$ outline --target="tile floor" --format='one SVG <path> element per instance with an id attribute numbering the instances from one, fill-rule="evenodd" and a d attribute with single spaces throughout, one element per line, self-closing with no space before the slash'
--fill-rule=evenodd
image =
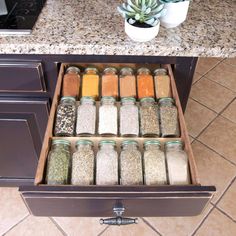
<path id="1" fill-rule="evenodd" d="M 43 235 L 78 235 L 82 236 L 97 235 L 157 235 L 170 236 L 175 235 L 179 236 L 198 235 L 231 236 L 236 235 L 236 122 L 236 58 L 232 59 L 224 59 L 210 58 L 206 59 L 200 59 L 195 74 L 191 93 L 186 112 L 185 117 L 191 140 L 202 185 L 216 185 L 218 192 L 201 215 L 195 217 L 149 218 L 139 218 L 139 225 L 134 225 L 123 227 L 108 227 L 99 225 L 98 218 L 58 218 L 36 217 L 29 215 L 28 211 L 21 199 L 16 188 L 0 188 L 0 235 L 34 236 Z"/>

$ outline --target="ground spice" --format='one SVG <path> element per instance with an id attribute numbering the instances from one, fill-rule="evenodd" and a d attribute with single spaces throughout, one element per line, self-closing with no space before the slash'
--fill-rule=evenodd
<path id="1" fill-rule="evenodd" d="M 122 142 L 122 150 L 120 156 L 120 177 L 121 185 L 142 185 L 143 183 L 142 161 L 142 157 L 141 153 L 138 149 L 138 143 L 135 141 L 130 140 L 126 140 Z"/>
<path id="2" fill-rule="evenodd" d="M 76 142 L 76 145 L 77 151 L 73 153 L 72 160 L 72 165 L 71 184 L 74 185 L 90 185 L 94 184 L 94 180 L 95 160 L 94 153 L 92 149 L 93 144 L 91 141 L 87 140 L 80 140 Z"/>
<path id="3" fill-rule="evenodd" d="M 69 184 L 69 176 L 71 164 L 70 143 L 69 141 L 65 140 L 57 139 L 59 140 L 53 140 L 52 143 L 52 147 L 48 155 L 47 163 L 46 180 L 46 184 L 51 185 L 56 185 Z"/>
<path id="4" fill-rule="evenodd" d="M 90 96 L 97 100 L 99 95 L 99 77 L 98 70 L 95 68 L 86 68 L 85 70 L 85 74 L 83 75 L 82 86 L 82 96 Z"/>
<path id="5" fill-rule="evenodd" d="M 101 140 L 99 144 L 100 149 L 97 153 L 96 162 L 96 184 L 99 185 L 117 185 L 118 183 L 118 154 L 115 150 L 115 145 L 116 145 L 115 141 L 111 140 Z"/>
<path id="6" fill-rule="evenodd" d="M 117 98 L 118 96 L 118 77 L 116 68 L 110 67 L 104 70 L 102 77 L 102 96 L 111 96 Z"/>
<path id="7" fill-rule="evenodd" d="M 79 97 L 80 85 L 81 80 L 80 76 L 80 72 L 79 68 L 72 66 L 67 68 L 66 73 L 63 78 L 62 95 L 65 96 L 70 96 L 78 98 Z"/>
<path id="8" fill-rule="evenodd" d="M 145 148 L 144 155 L 144 183 L 147 185 L 162 185 L 167 184 L 167 174 L 166 169 L 165 156 L 164 152 L 160 149 L 160 142 L 156 140 L 149 140 L 144 143 L 144 150 Z"/>
<path id="9" fill-rule="evenodd" d="M 157 99 L 167 97 L 171 97 L 172 95 L 171 91 L 170 78 L 167 74 L 167 70 L 163 68 L 159 68 L 161 69 L 156 69 L 154 72 L 155 89 L 156 97 Z"/>
<path id="10" fill-rule="evenodd" d="M 141 99 L 145 97 L 153 97 L 154 99 L 154 87 L 153 76 L 151 74 L 150 70 L 146 68 L 141 68 L 136 72 L 138 73 L 137 78 L 138 91 L 138 95 L 139 99 Z"/>
<path id="11" fill-rule="evenodd" d="M 189 184 L 190 182 L 189 172 L 188 167 L 188 158 L 186 153 L 183 149 L 183 143 L 180 141 L 170 141 L 165 144 L 166 153 L 167 165 L 169 181 L 169 184 L 174 185 L 180 185 Z"/>
<path id="12" fill-rule="evenodd" d="M 121 98 L 126 97 L 135 97 L 135 99 L 137 95 L 136 90 L 136 78 L 134 74 L 133 69 L 128 67 L 125 67 L 121 69 L 120 74 L 119 80 L 120 86 L 120 96 Z"/>

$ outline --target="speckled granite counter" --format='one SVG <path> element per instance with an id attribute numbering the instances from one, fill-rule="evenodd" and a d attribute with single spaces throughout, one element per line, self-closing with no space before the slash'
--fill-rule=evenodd
<path id="1" fill-rule="evenodd" d="M 191 3 L 187 21 L 179 27 L 174 29 L 166 29 L 161 27 L 159 34 L 155 39 L 150 42 L 144 43 L 136 43 L 130 40 L 126 35 L 124 31 L 123 18 L 117 13 L 116 8 L 121 0 L 48 0 L 34 28 L 32 35 L 28 36 L 0 36 L 0 54 L 67 54 L 130 55 L 176 56 L 194 56 L 236 57 L 236 1 L 228 0 L 193 0 Z"/>

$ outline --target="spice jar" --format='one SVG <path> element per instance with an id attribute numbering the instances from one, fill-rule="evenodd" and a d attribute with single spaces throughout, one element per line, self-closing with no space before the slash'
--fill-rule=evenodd
<path id="1" fill-rule="evenodd" d="M 115 141 L 111 140 L 103 140 L 99 142 L 99 151 L 97 152 L 96 161 L 96 184 L 99 185 L 117 185 L 118 183 L 118 154 L 115 149 L 115 145 L 116 145 Z"/>
<path id="2" fill-rule="evenodd" d="M 136 102 L 135 98 L 131 97 L 124 97 L 126 98 L 122 98 L 121 102 L 120 113 L 120 134 L 123 136 L 138 136 L 139 132 L 139 112 L 138 108 L 135 103 Z"/>
<path id="3" fill-rule="evenodd" d="M 117 98 L 118 96 L 118 77 L 116 68 L 110 67 L 109 68 L 105 68 L 103 72 L 102 79 L 102 96 L 111 96 Z"/>
<path id="4" fill-rule="evenodd" d="M 161 145 L 159 141 L 157 140 L 148 140 L 144 142 L 144 183 L 147 185 L 162 185 L 167 184 L 167 174 L 166 169 L 165 156 L 164 152 L 160 149 Z"/>
<path id="5" fill-rule="evenodd" d="M 79 97 L 80 85 L 80 79 L 81 81 L 80 74 L 80 69 L 76 67 L 72 66 L 68 67 L 65 74 L 63 78 L 62 95 L 65 96 Z"/>
<path id="6" fill-rule="evenodd" d="M 134 74 L 133 69 L 128 67 L 125 67 L 121 69 L 120 74 L 119 80 L 120 88 L 120 97 L 135 97 L 137 96 L 136 91 L 136 78 Z"/>
<path id="7" fill-rule="evenodd" d="M 98 133 L 101 135 L 117 135 L 117 120 L 118 116 L 117 112 L 117 108 L 115 105 L 115 99 L 112 97 L 102 97 L 101 104 L 101 105 L 99 108 L 99 118 Z"/>
<path id="8" fill-rule="evenodd" d="M 76 101 L 74 97 L 70 97 L 69 96 L 65 97 L 62 97 L 59 104 L 57 109 L 55 125 L 54 132 L 55 136 L 73 136 L 74 134 L 75 125 L 76 113 Z"/>
<path id="9" fill-rule="evenodd" d="M 138 75 L 137 76 L 138 94 L 138 98 L 141 99 L 145 97 L 153 97 L 154 99 L 154 87 L 153 76 L 151 75 L 151 71 L 147 68 L 139 68 L 137 72 Z"/>
<path id="10" fill-rule="evenodd" d="M 136 141 L 130 140 L 126 140 L 122 142 L 122 150 L 120 154 L 120 177 L 121 185 L 142 185 L 143 183 L 142 161 L 142 157 L 141 153 L 138 149 L 138 144 Z"/>
<path id="11" fill-rule="evenodd" d="M 189 184 L 190 182 L 188 166 L 188 158 L 186 153 L 183 149 L 183 143 L 180 141 L 170 141 L 165 143 L 166 156 L 167 162 L 168 175 L 169 179 L 169 183 L 172 185 L 180 185 Z"/>
<path id="12" fill-rule="evenodd" d="M 178 112 L 176 107 L 172 98 L 163 98 L 159 100 L 159 104 L 160 122 L 161 136 L 164 137 L 178 137 L 180 136 L 179 131 Z"/>
<path id="13" fill-rule="evenodd" d="M 96 118 L 96 108 L 94 99 L 91 97 L 82 97 L 81 100 L 81 104 L 78 106 L 77 111 L 77 118 L 76 133 L 78 136 L 81 135 L 93 135 L 95 134 Z"/>
<path id="14" fill-rule="evenodd" d="M 171 91 L 170 78 L 167 73 L 167 70 L 163 68 L 159 68 L 154 71 L 155 90 L 156 97 L 157 99 L 165 97 L 171 97 Z"/>
<path id="15" fill-rule="evenodd" d="M 99 93 L 99 76 L 97 68 L 86 68 L 83 76 L 82 85 L 82 96 L 90 96 L 97 100 Z"/>
<path id="16" fill-rule="evenodd" d="M 51 149 L 48 155 L 47 162 L 46 180 L 46 184 L 51 185 L 56 185 L 69 184 L 69 177 L 71 162 L 70 146 L 70 142 L 66 140 L 63 140 L 59 139 L 57 140 L 53 140 Z"/>
<path id="17" fill-rule="evenodd" d="M 94 184 L 95 159 L 94 154 L 94 153 L 92 149 L 93 144 L 91 141 L 87 140 L 80 140 L 76 142 L 76 152 L 73 153 L 72 160 L 72 165 L 71 184 L 74 185 L 90 185 Z"/>
<path id="18" fill-rule="evenodd" d="M 150 98 L 145 98 L 141 99 L 140 104 L 141 102 L 140 111 L 140 126 L 141 124 L 140 131 L 142 136 L 158 136 L 160 135 L 159 126 L 159 122 L 158 109 L 154 99 L 149 97 Z"/>

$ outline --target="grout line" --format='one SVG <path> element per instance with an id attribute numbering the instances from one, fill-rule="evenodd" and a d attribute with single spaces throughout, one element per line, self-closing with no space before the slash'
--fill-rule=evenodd
<path id="1" fill-rule="evenodd" d="M 235 101 L 236 97 L 234 98 L 233 98 L 231 102 L 227 105 L 225 107 L 219 114 L 222 115 L 223 112 Z"/>
<path id="2" fill-rule="evenodd" d="M 146 225 L 152 229 L 154 231 L 160 236 L 162 236 L 162 234 L 152 225 L 149 221 L 142 217 L 140 218 L 142 219 L 145 224 L 146 222 Z"/>
<path id="3" fill-rule="evenodd" d="M 62 228 L 56 221 L 57 220 L 55 220 L 51 217 L 48 218 L 53 222 L 51 223 L 55 223 L 54 224 L 61 233 L 65 236 L 67 236 L 67 234 Z"/>
<path id="4" fill-rule="evenodd" d="M 109 230 L 107 229 L 111 226 L 107 226 L 96 236 L 100 236 L 107 230 Z"/>
<path id="5" fill-rule="evenodd" d="M 204 73 L 202 74 L 203 76 L 210 72 L 212 70 L 222 62 L 224 60 L 219 61 L 221 60 L 217 61 L 215 65 L 209 69 Z M 197 73 L 197 69 L 196 67 L 196 71 Z M 199 59 L 200 59 L 200 58 L 199 57 Z M 199 72 L 198 71 L 198 73 L 199 73 Z M 200 74 L 201 74 L 201 73 L 200 72 Z"/>
<path id="6" fill-rule="evenodd" d="M 1 235 L 4 236 L 10 232 L 10 231 L 21 223 L 25 220 L 31 215 L 29 214 L 27 214 L 27 215 L 14 225 L 6 231 L 6 232 Z"/>
<path id="7" fill-rule="evenodd" d="M 218 210 L 225 216 L 231 220 L 235 223 L 236 223 L 236 219 L 235 221 L 230 215 L 225 212 L 220 208 L 217 206 L 214 207 Z"/>

